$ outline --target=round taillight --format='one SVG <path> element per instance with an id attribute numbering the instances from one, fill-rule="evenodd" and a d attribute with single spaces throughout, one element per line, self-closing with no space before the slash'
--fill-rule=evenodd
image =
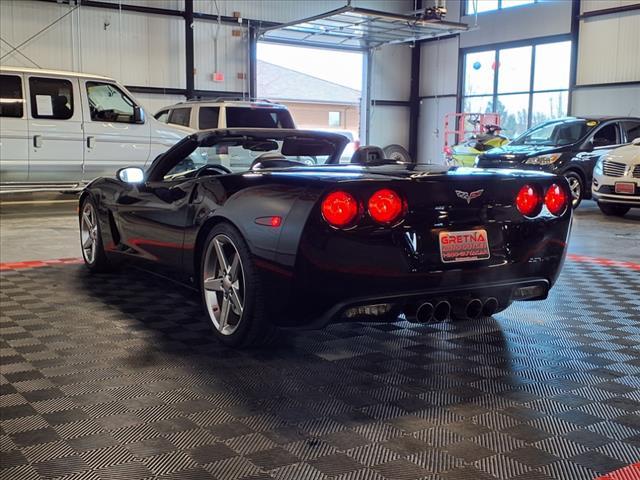
<path id="1" fill-rule="evenodd" d="M 323 201 L 321 205 L 322 214 L 325 220 L 331 225 L 335 227 L 345 227 L 352 223 L 358 214 L 358 201 L 350 194 L 343 191 L 335 191 L 328 194 Z"/>
<path id="2" fill-rule="evenodd" d="M 387 224 L 394 222 L 402 215 L 404 208 L 403 202 L 399 195 L 394 191 L 389 189 L 381 189 L 372 194 L 368 202 L 368 211 L 371 217 L 378 223 Z"/>
<path id="3" fill-rule="evenodd" d="M 516 198 L 516 204 L 517 208 L 522 215 L 529 217 L 533 217 L 539 214 L 542 207 L 542 198 L 538 189 L 530 185 L 525 185 L 519 191 Z"/>
<path id="4" fill-rule="evenodd" d="M 562 215 L 566 209 L 568 204 L 568 197 L 564 189 L 562 189 L 558 184 L 552 184 L 548 189 L 545 195 L 544 201 L 546 206 L 550 213 L 556 216 Z"/>

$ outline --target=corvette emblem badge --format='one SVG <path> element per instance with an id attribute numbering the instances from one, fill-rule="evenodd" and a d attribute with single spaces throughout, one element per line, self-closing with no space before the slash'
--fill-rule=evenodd
<path id="1" fill-rule="evenodd" d="M 483 194 L 484 190 L 480 189 L 472 192 L 469 192 L 457 190 L 455 192 L 458 197 L 462 199 L 467 201 L 469 205 L 471 201 L 472 200 L 479 197 Z"/>

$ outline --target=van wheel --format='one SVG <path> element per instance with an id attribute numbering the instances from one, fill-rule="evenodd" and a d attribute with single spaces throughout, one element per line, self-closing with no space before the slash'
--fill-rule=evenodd
<path id="1" fill-rule="evenodd" d="M 583 198 L 584 191 L 584 187 L 582 177 L 577 173 L 573 171 L 568 171 L 564 175 L 569 184 L 571 195 L 571 204 L 573 209 L 577 208 L 580 204 Z"/>
<path id="2" fill-rule="evenodd" d="M 205 243 L 201 260 L 200 277 L 200 284 L 203 302 L 209 323 L 215 337 L 223 343 L 233 347 L 245 347 L 263 345 L 274 341 L 276 330 L 268 318 L 262 286 L 248 247 L 239 231 L 228 223 L 222 223 L 215 226 L 209 234 Z"/>
<path id="3" fill-rule="evenodd" d="M 608 216 L 616 216 L 621 217 L 625 215 L 630 209 L 630 207 L 619 205 L 602 203 L 598 202 L 598 206 L 602 213 Z"/>

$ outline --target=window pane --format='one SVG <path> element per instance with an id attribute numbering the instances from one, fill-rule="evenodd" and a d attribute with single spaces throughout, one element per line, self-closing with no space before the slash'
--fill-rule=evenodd
<path id="1" fill-rule="evenodd" d="M 119 88 L 114 85 L 106 83 L 87 82 L 86 86 L 89 99 L 90 107 L 91 119 L 95 121 L 100 121 L 124 123 L 134 123 L 134 104 Z"/>
<path id="2" fill-rule="evenodd" d="M 493 98 L 492 96 L 482 96 L 478 97 L 465 97 L 463 104 L 463 111 L 470 113 L 484 113 L 491 112 L 491 106 Z"/>
<path id="3" fill-rule="evenodd" d="M 219 122 L 219 107 L 207 107 L 201 106 L 199 110 L 199 129 L 214 129 L 218 128 Z"/>
<path id="4" fill-rule="evenodd" d="M 226 119 L 228 128 L 294 128 L 293 120 L 287 109 L 263 108 L 226 107 Z"/>
<path id="5" fill-rule="evenodd" d="M 491 51 L 466 54 L 465 65 L 465 95 L 489 94 L 493 93 L 494 85 L 495 51 Z"/>
<path id="6" fill-rule="evenodd" d="M 73 105 L 72 84 L 67 80 L 61 79 L 32 77 L 29 80 L 32 118 L 37 118 L 60 119 L 70 119 L 73 115 Z"/>
<path id="7" fill-rule="evenodd" d="M 502 95 L 498 97 L 497 103 L 495 111 L 500 114 L 501 121 L 501 125 L 503 129 L 502 133 L 511 138 L 512 138 L 527 130 L 529 94 L 518 94 L 514 95 Z"/>
<path id="8" fill-rule="evenodd" d="M 154 117 L 154 118 L 160 122 L 165 123 L 167 123 L 168 119 L 169 111 L 167 110 L 162 110 L 164 111 L 157 112 Z"/>
<path id="9" fill-rule="evenodd" d="M 502 0 L 501 7 L 502 8 L 508 8 L 523 5 L 529 4 L 533 4 L 535 0 Z"/>
<path id="10" fill-rule="evenodd" d="M 478 13 L 487 11 L 496 10 L 498 9 L 498 0 L 467 0 L 467 4 L 466 15 L 473 15 L 474 13 Z"/>
<path id="11" fill-rule="evenodd" d="M 341 126 L 341 118 L 340 112 L 332 111 L 330 111 L 328 115 L 329 116 L 328 123 L 329 127 L 332 127 L 337 128 Z"/>
<path id="12" fill-rule="evenodd" d="M 532 112 L 532 126 L 534 126 L 548 120 L 560 118 L 566 116 L 568 96 L 567 91 L 559 91 L 561 92 L 536 93 L 533 95 Z"/>
<path id="13" fill-rule="evenodd" d="M 569 85 L 571 46 L 571 41 L 555 43 L 536 46 L 534 90 L 568 89 Z"/>
<path id="14" fill-rule="evenodd" d="M 530 87 L 531 58 L 532 50 L 531 46 L 516 48 L 499 50 L 498 79 L 498 93 L 522 92 L 529 91 Z"/>
<path id="15" fill-rule="evenodd" d="M 630 121 L 622 122 L 622 127 L 626 134 L 626 142 L 630 142 L 635 139 L 640 137 L 640 122 Z"/>
<path id="16" fill-rule="evenodd" d="M 22 92 L 20 77 L 11 75 L 0 75 L 0 116 L 5 117 L 14 117 L 21 118 L 23 115 L 23 108 L 24 102 Z"/>
<path id="17" fill-rule="evenodd" d="M 189 126 L 190 122 L 191 108 L 178 108 L 172 110 L 169 116 L 168 123 L 175 124 L 183 126 Z"/>

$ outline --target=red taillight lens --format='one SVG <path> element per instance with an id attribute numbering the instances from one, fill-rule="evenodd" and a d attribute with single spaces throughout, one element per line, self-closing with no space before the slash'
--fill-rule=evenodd
<path id="1" fill-rule="evenodd" d="M 352 223 L 358 214 L 359 209 L 357 200 L 349 193 L 342 191 L 334 191 L 326 196 L 321 205 L 322 214 L 325 220 L 331 225 L 335 227 L 345 227 Z"/>
<path id="2" fill-rule="evenodd" d="M 521 214 L 528 217 L 532 217 L 538 215 L 542 207 L 542 198 L 538 189 L 530 185 L 525 185 L 520 190 L 516 198 L 516 205 Z"/>
<path id="3" fill-rule="evenodd" d="M 552 184 L 547 191 L 545 195 L 544 201 L 546 206 L 550 213 L 556 216 L 562 215 L 566 209 L 568 202 L 568 197 L 564 189 L 562 189 L 558 184 Z"/>
<path id="4" fill-rule="evenodd" d="M 382 189 L 375 192 L 370 198 L 368 202 L 368 210 L 370 215 L 376 222 L 386 224 L 393 222 L 399 218 L 403 212 L 404 208 L 403 202 L 399 195 L 394 191 L 389 189 Z"/>

